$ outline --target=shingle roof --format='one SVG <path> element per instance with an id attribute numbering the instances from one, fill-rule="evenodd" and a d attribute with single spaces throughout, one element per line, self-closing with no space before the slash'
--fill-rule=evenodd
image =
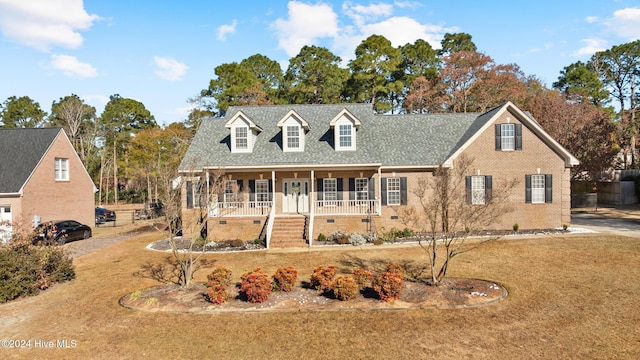
<path id="1" fill-rule="evenodd" d="M 472 136 L 491 116 L 486 113 L 407 115 L 375 115 L 370 104 L 333 104 L 329 105 L 285 105 L 229 107 L 225 119 L 215 118 L 204 119 L 185 156 L 180 167 L 181 172 L 211 167 L 232 167 L 236 166 L 263 167 L 294 165 L 326 165 L 379 164 L 383 166 L 437 166 L 443 162 Z M 257 137 L 252 153 L 230 153 L 230 133 L 224 124 L 240 110 L 263 130 Z M 309 123 L 310 129 L 307 133 L 304 152 L 283 152 L 281 130 L 277 125 L 292 109 Z M 334 134 L 328 123 L 345 109 L 361 121 L 361 125 L 356 132 L 356 151 L 334 151 Z"/>
<path id="2" fill-rule="evenodd" d="M 62 128 L 35 128 L 22 129 L 0 129 L 0 194 L 18 193 L 51 145 Z"/>

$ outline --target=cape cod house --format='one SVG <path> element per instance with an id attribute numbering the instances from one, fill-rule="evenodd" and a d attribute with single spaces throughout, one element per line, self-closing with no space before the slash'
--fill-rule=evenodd
<path id="1" fill-rule="evenodd" d="M 570 223 L 570 168 L 579 162 L 544 131 L 534 119 L 509 102 L 484 113 L 441 114 L 376 115 L 369 104 L 293 105 L 230 107 L 224 118 L 209 118 L 204 120 L 181 164 L 183 217 L 194 216 L 194 208 L 207 207 L 208 237 L 214 240 L 266 238 L 268 246 L 307 246 L 321 233 L 327 235 L 336 230 L 364 233 L 376 229 L 405 228 L 397 210 L 418 203 L 412 191 L 421 177 L 430 176 L 441 165 L 449 168 L 462 153 L 473 159 L 473 173 L 468 174 L 467 190 L 479 195 L 481 202 L 486 190 L 501 191 L 495 185 L 499 179 L 515 178 L 522 179 L 509 200 L 514 209 L 494 224 L 495 229 L 511 229 L 516 222 L 521 229 L 555 228 Z M 210 173 L 225 171 L 224 189 L 208 203 L 199 203 L 196 191 L 208 187 Z"/>
<path id="2" fill-rule="evenodd" d="M 90 225 L 94 223 L 94 183 L 87 172 L 63 129 L 53 127 L 42 128 L 0 129 L 0 219 L 5 224 L 11 223 L 15 224 L 20 223 L 25 227 L 32 226 L 35 218 L 44 221 L 71 219 Z M 3 231 L 5 240 L 9 235 L 10 227 L 4 224 Z"/>

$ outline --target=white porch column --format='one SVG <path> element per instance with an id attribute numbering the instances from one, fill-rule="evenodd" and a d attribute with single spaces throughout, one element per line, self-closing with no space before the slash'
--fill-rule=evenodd
<path id="1" fill-rule="evenodd" d="M 310 190 L 311 188 L 310 195 L 310 206 L 309 231 L 309 247 L 312 247 L 313 235 L 314 220 L 315 212 L 315 171 L 311 169 Z"/>
<path id="2" fill-rule="evenodd" d="M 381 167 L 378 167 L 378 186 L 379 192 L 377 196 L 376 197 L 376 210 L 378 215 L 380 216 L 381 214 L 381 200 L 382 190 L 381 171 Z"/>

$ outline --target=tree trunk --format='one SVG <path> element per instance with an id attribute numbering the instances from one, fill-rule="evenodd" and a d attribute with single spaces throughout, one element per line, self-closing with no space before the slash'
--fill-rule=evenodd
<path id="1" fill-rule="evenodd" d="M 113 161 L 114 162 L 113 167 L 114 175 L 113 173 L 114 185 L 114 204 L 117 204 L 118 200 L 118 187 L 117 166 L 117 157 L 116 144 L 116 140 L 114 137 Z"/>

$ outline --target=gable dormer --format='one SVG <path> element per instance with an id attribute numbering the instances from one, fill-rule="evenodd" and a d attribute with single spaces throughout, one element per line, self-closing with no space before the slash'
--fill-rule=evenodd
<path id="1" fill-rule="evenodd" d="M 225 128 L 230 129 L 231 147 L 231 153 L 251 153 L 257 136 L 262 130 L 259 126 L 254 123 L 251 119 L 240 111 L 239 111 L 225 124 Z"/>
<path id="2" fill-rule="evenodd" d="M 310 128 L 308 123 L 292 109 L 288 114 L 279 121 L 277 125 L 281 130 L 282 136 L 282 146 L 284 152 L 299 152 L 304 151 L 305 139 L 306 132 L 308 132 Z"/>
<path id="3" fill-rule="evenodd" d="M 336 151 L 345 151 L 356 150 L 356 133 L 361 124 L 360 120 L 358 119 L 346 109 L 344 109 L 330 122 L 330 126 L 334 131 L 334 142 Z"/>

